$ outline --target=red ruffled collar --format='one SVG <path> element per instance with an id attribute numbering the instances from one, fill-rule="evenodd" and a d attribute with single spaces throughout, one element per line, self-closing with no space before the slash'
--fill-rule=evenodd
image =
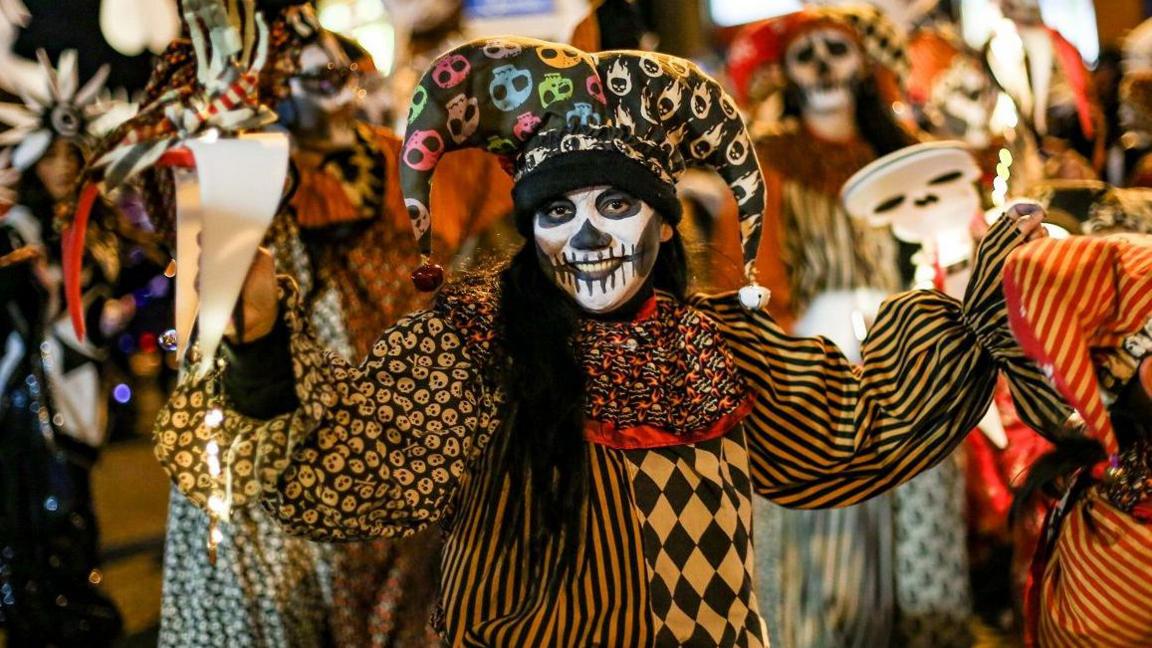
<path id="1" fill-rule="evenodd" d="M 594 443 L 618 449 L 642 449 L 696 443 L 725 434 L 751 410 L 751 399 L 720 330 L 705 314 L 662 293 L 648 300 L 632 320 L 619 322 L 587 319 L 582 323 L 577 342 L 587 377 L 585 438 Z M 490 363 L 497 340 L 494 323 L 499 293 L 495 278 L 470 278 L 441 292 L 437 308 L 460 331 L 478 363 Z"/>

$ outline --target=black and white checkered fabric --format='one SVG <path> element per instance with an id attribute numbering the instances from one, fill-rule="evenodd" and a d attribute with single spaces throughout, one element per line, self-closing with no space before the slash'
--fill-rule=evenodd
<path id="1" fill-rule="evenodd" d="M 899 26 L 888 18 L 878 9 L 870 5 L 854 5 L 839 8 L 843 13 L 844 18 L 858 33 L 866 53 L 877 63 L 890 70 L 903 83 L 910 71 L 910 63 L 907 52 L 905 34 Z"/>
<path id="2" fill-rule="evenodd" d="M 628 453 L 645 556 L 651 573 L 651 605 L 655 624 L 656 645 L 718 645 L 757 648 L 767 646 L 767 631 L 760 617 L 753 583 L 752 516 L 747 452 L 742 432 L 734 431 L 726 436 L 700 443 Z"/>

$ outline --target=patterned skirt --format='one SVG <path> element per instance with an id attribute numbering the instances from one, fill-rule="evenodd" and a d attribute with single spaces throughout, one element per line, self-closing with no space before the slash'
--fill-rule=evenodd
<path id="1" fill-rule="evenodd" d="M 165 550 L 159 645 L 164 648 L 218 646 L 233 648 L 288 647 L 313 648 L 327 644 L 328 594 L 322 576 L 326 546 L 287 536 L 259 506 L 234 510 L 232 524 L 220 525 L 223 533 L 215 566 L 209 563 L 205 542 L 208 530 L 208 516 L 172 488 Z"/>

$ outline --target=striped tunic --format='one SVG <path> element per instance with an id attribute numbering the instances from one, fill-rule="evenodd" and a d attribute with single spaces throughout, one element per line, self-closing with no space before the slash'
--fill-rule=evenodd
<path id="1" fill-rule="evenodd" d="M 325 352 L 305 332 L 287 296 L 298 408 L 269 420 L 250 419 L 230 410 L 217 428 L 203 426 L 204 413 L 216 400 L 213 380 L 186 379 L 156 421 L 157 456 L 184 493 L 203 507 L 213 486 L 204 445 L 212 438 L 220 444 L 235 506 L 262 501 L 290 531 L 322 540 L 408 535 L 437 522 L 445 530 L 438 628 L 449 646 L 764 646 L 767 635 L 755 595 L 750 497 L 753 491 L 792 507 L 828 507 L 860 502 L 908 479 L 944 458 L 985 413 L 999 368 L 1007 372 L 1028 420 L 1045 421 L 1062 411 L 1038 371 L 1026 362 L 1007 331 L 998 278 L 1003 260 L 1018 238 L 1011 223 L 995 226 L 984 245 L 966 307 L 937 292 L 904 293 L 886 302 L 865 346 L 863 366 L 854 367 L 826 339 L 788 337 L 767 314 L 743 312 L 734 294 L 696 298 L 686 305 L 662 294 L 646 317 L 623 323 L 587 322 L 576 342 L 591 378 L 586 449 L 591 476 L 576 572 L 557 589 L 538 587 L 556 569 L 550 554 L 530 565 L 521 544 L 501 545 L 499 527 L 479 512 L 488 492 L 502 488 L 501 507 L 524 506 L 532 492 L 508 493 L 491 452 L 507 403 L 493 371 L 495 293 L 489 281 L 443 291 L 437 307 L 414 315 L 386 330 L 366 361 L 357 368 Z M 513 534 L 524 538 L 536 522 L 529 517 Z M 615 335 L 628 342 L 626 354 L 611 351 Z M 605 395 L 596 391 L 602 378 L 619 387 Z"/>

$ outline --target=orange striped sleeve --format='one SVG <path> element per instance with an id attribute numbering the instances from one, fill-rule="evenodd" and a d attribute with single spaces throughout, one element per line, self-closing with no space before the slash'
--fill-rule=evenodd
<path id="1" fill-rule="evenodd" d="M 990 230 L 982 245 L 964 305 L 936 291 L 911 291 L 886 300 L 863 347 L 863 364 L 854 367 L 828 339 L 789 336 L 765 313 L 744 313 L 731 295 L 700 300 L 698 305 L 719 322 L 756 401 L 747 422 L 753 477 L 758 491 L 783 505 L 802 508 L 840 507 L 868 499 L 907 480 L 945 458 L 987 411 L 999 369 L 1005 372 L 1026 422 L 1045 425 L 1064 420 L 1067 411 L 1037 368 L 1026 358 L 1009 333 L 999 278 L 1005 258 L 1021 238 L 1013 224 L 1004 219 Z"/>

